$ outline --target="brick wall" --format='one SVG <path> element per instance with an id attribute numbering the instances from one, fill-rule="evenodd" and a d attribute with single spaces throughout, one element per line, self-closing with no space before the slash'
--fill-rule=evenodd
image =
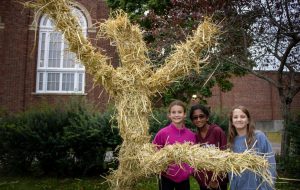
<path id="1" fill-rule="evenodd" d="M 25 9 L 21 4 L 16 1 L 10 0 L 1 0 L 0 11 L 1 21 L 5 24 L 4 28 L 0 28 L 0 69 L 1 67 L 0 74 L 0 106 L 12 112 L 16 112 L 25 110 L 34 105 L 44 101 L 52 103 L 70 98 L 72 96 L 66 95 L 43 95 L 35 93 L 36 81 L 37 43 L 35 37 L 37 37 L 35 31 L 29 28 L 33 22 L 34 14 L 33 10 Z M 78 0 L 78 2 L 88 10 L 93 22 L 100 21 L 108 17 L 108 9 L 104 1 L 105 0 Z M 95 103 L 100 109 L 104 109 L 109 97 L 105 92 L 99 97 L 100 93 L 103 91 L 101 87 L 94 87 L 91 77 L 87 73 L 85 91 L 89 93 L 85 97 L 90 101 Z M 108 41 L 103 40 L 91 42 L 95 45 L 98 46 L 107 52 L 115 52 L 114 48 L 110 46 Z M 108 56 L 113 57 L 113 65 L 117 65 L 116 53 L 108 53 Z M 93 39 L 95 38 L 96 34 L 95 32 L 89 32 L 88 36 Z"/>
<path id="2" fill-rule="evenodd" d="M 2 36 L 2 45 L 1 70 L 1 81 L 0 85 L 1 91 L 1 106 L 8 107 L 12 110 L 15 111 L 22 109 L 24 101 L 24 82 L 26 63 L 26 56 L 28 29 L 28 11 L 24 10 L 22 6 L 18 3 L 14 1 L 5 0 L 1 7 L 1 13 L 2 21 L 5 25 L 1 32 Z"/>
<path id="3" fill-rule="evenodd" d="M 234 86 L 232 90 L 228 92 L 221 92 L 218 87 L 213 87 L 213 96 L 208 100 L 208 104 L 210 105 L 213 110 L 221 110 L 228 113 L 234 105 L 243 105 L 247 107 L 252 115 L 253 119 L 257 121 L 280 120 L 282 119 L 281 109 L 281 105 L 277 89 L 273 85 L 268 82 L 264 80 L 249 74 L 245 76 L 240 78 L 238 77 L 231 80 L 233 82 Z M 300 113 L 300 94 L 299 92 L 293 100 L 292 105 L 292 111 Z M 266 74 L 270 77 L 275 79 L 276 75 L 276 72 L 267 72 Z M 300 73 L 298 77 L 300 78 Z"/>

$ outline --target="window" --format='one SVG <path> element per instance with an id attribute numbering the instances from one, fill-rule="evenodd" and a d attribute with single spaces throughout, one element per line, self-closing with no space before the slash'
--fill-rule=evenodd
<path id="1" fill-rule="evenodd" d="M 68 43 L 64 39 L 63 34 L 54 30 L 54 25 L 50 18 L 46 15 L 43 15 L 40 22 L 38 53 L 37 74 L 36 93 L 77 93 L 81 94 L 84 93 L 85 75 L 85 69 L 83 65 L 81 65 L 75 54 L 68 50 Z M 79 9 L 74 8 L 73 12 L 78 19 L 83 30 L 83 34 L 86 35 L 87 33 L 87 23 L 86 19 L 82 13 Z"/>

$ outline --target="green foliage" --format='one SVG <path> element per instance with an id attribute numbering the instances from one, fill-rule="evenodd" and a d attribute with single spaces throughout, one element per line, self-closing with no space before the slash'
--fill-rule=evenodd
<path id="1" fill-rule="evenodd" d="M 286 176 L 288 178 L 299 179 L 300 177 L 300 155 L 291 155 L 284 157 L 277 155 L 276 158 L 277 167 L 277 171 L 282 175 Z"/>
<path id="2" fill-rule="evenodd" d="M 216 124 L 220 126 L 227 135 L 228 130 L 228 126 L 229 120 L 227 114 L 225 112 L 215 111 L 216 112 L 212 112 L 209 119 L 210 122 Z"/>
<path id="3" fill-rule="evenodd" d="M 150 136 L 151 135 L 152 139 L 152 141 L 154 137 L 158 131 L 162 128 L 166 126 L 170 123 L 169 119 L 167 117 L 167 110 L 168 109 L 164 108 L 153 109 L 153 114 L 149 119 L 149 126 L 150 124 L 149 131 Z"/>
<path id="4" fill-rule="evenodd" d="M 3 122 L 1 126 L 0 137 L 0 170 L 1 170 L 6 173 L 15 172 L 21 174 L 25 171 L 28 171 L 29 169 L 34 155 L 27 151 L 26 150 L 26 149 L 31 147 L 32 146 L 24 143 L 23 144 L 24 138 L 25 140 L 27 135 L 26 133 L 26 129 L 20 128 L 15 124 L 7 123 Z"/>
<path id="5" fill-rule="evenodd" d="M 0 107 L 0 123 L 2 119 L 3 118 L 8 116 L 8 112 L 7 109 L 1 106 Z"/>
<path id="6" fill-rule="evenodd" d="M 155 11 L 157 13 L 162 14 L 170 3 L 170 0 L 106 0 L 107 5 L 114 10 L 117 9 L 121 9 L 129 13 L 134 16 L 135 15 L 139 17 L 144 14 L 144 11 L 151 9 Z"/>
<path id="7" fill-rule="evenodd" d="M 16 116 L 4 118 L 0 126 L 0 172 L 11 172 L 19 174 L 30 173 L 37 175 L 59 175 L 78 176 L 83 175 L 98 174 L 104 171 L 103 161 L 105 153 L 107 149 L 114 149 L 121 143 L 121 139 L 116 128 L 111 127 L 116 124 L 110 117 L 112 109 L 106 112 L 101 115 L 84 101 L 72 101 L 63 106 L 53 106 L 45 105 L 41 107 L 32 109 Z"/>
<path id="8" fill-rule="evenodd" d="M 289 150 L 290 150 L 288 155 L 284 157 L 279 155 L 277 155 L 276 160 L 278 164 L 278 168 L 279 172 L 283 173 L 286 177 L 295 178 L 300 178 L 300 142 L 299 138 L 300 134 L 300 114 L 298 113 L 291 121 L 288 125 L 287 128 L 287 132 L 290 136 L 290 145 Z"/>
<path id="9" fill-rule="evenodd" d="M 170 0 L 148 0 L 148 2 L 147 3 L 149 8 L 153 10 L 158 14 L 160 14 L 164 13 L 166 8 L 170 5 Z"/>
<path id="10" fill-rule="evenodd" d="M 0 177 L 0 190 L 103 190 L 108 189 L 108 187 L 107 183 L 104 183 L 104 179 L 99 177 L 97 178 L 82 178 L 84 179 L 78 178 L 73 179 L 71 178 L 46 178 L 14 177 Z"/>
<path id="11" fill-rule="evenodd" d="M 300 112 L 291 122 L 287 128 L 288 130 L 289 136 L 290 134 L 291 140 L 290 155 L 296 155 L 300 156 L 300 123 Z M 300 172 L 300 168 L 299 166 L 299 170 Z M 299 164 L 300 166 L 300 163 Z"/>

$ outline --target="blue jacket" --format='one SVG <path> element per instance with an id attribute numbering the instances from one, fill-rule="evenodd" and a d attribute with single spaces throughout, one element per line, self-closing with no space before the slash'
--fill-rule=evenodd
<path id="1" fill-rule="evenodd" d="M 270 190 L 274 189 L 274 187 L 269 185 L 265 182 L 262 183 L 260 176 L 256 175 L 252 172 L 245 170 L 241 175 L 241 176 L 229 174 L 230 186 L 230 190 L 258 190 Z M 273 153 L 271 145 L 267 138 L 264 134 L 263 132 L 257 130 L 255 133 L 256 143 L 254 147 L 255 151 L 260 155 L 265 155 L 269 162 L 271 166 L 269 170 L 273 178 L 273 182 L 274 182 L 277 175 L 276 170 L 276 163 L 274 153 Z M 244 152 L 247 148 L 246 143 L 246 136 L 236 136 L 234 140 L 233 151 L 233 152 L 240 153 Z"/>

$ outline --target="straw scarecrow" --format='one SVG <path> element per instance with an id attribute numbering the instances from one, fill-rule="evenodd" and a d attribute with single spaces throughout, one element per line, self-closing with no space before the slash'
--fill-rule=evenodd
<path id="1" fill-rule="evenodd" d="M 268 165 L 266 160 L 249 152 L 242 154 L 235 154 L 228 151 L 220 151 L 216 149 L 208 148 L 201 148 L 200 146 L 187 144 L 178 144 L 167 146 L 159 151 L 150 143 L 150 136 L 148 132 L 149 125 L 148 118 L 151 113 L 151 104 L 150 97 L 158 93 L 162 93 L 167 86 L 179 78 L 189 73 L 193 69 L 200 72 L 199 62 L 204 62 L 208 55 L 204 53 L 210 47 L 219 31 L 217 27 L 208 20 L 205 20 L 197 29 L 192 36 L 188 37 L 186 42 L 175 46 L 175 52 L 167 58 L 164 65 L 160 68 L 155 70 L 151 62 L 147 56 L 147 49 L 143 40 L 142 34 L 138 26 L 132 25 L 129 21 L 126 14 L 120 11 L 116 12 L 113 17 L 100 24 L 99 37 L 105 36 L 110 39 L 112 43 L 116 45 L 119 54 L 121 66 L 114 69 L 109 62 L 109 58 L 97 51 L 83 35 L 80 27 L 76 19 L 71 13 L 70 8 L 73 4 L 68 0 L 38 0 L 34 3 L 29 3 L 25 6 L 32 7 L 41 13 L 49 15 L 54 21 L 57 29 L 64 34 L 64 38 L 68 41 L 70 50 L 76 53 L 78 57 L 85 66 L 86 70 L 93 76 L 95 83 L 104 86 L 110 96 L 114 98 L 117 111 L 116 116 L 121 137 L 123 138 L 123 142 L 119 151 L 119 165 L 118 169 L 112 172 L 108 179 L 111 189 L 121 190 L 131 189 L 139 179 L 164 171 L 171 162 L 179 163 L 186 162 L 196 169 L 206 169 L 214 172 L 215 176 L 227 172 L 239 174 L 246 169 L 248 169 L 260 175 L 267 181 L 272 181 L 267 171 Z"/>

